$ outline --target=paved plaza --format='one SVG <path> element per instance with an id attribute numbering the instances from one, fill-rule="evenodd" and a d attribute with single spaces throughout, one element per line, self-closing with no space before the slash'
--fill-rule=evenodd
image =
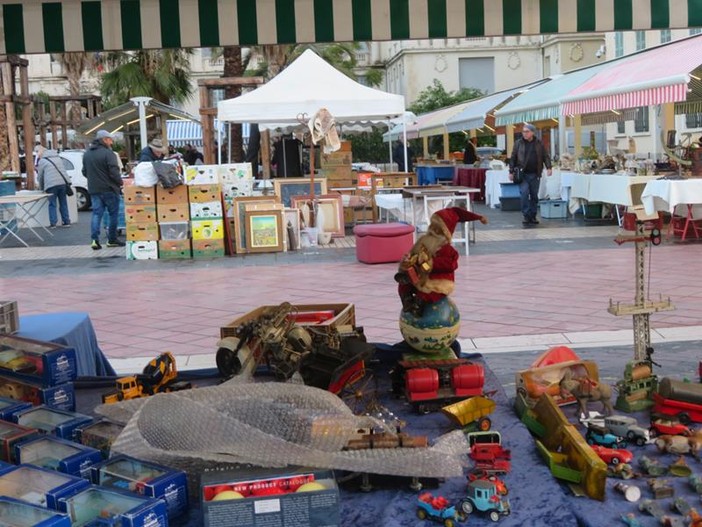
<path id="1" fill-rule="evenodd" d="M 31 248 L 15 247 L 10 239 L 0 246 L 0 298 L 19 301 L 20 315 L 73 311 L 89 312 L 101 348 L 119 372 L 139 371 L 150 358 L 165 350 L 175 353 L 181 370 L 213 366 L 220 326 L 263 304 L 294 303 L 355 303 L 357 324 L 363 326 L 369 341 L 391 343 L 401 340 L 397 322 L 400 305 L 393 279 L 397 264 L 367 265 L 356 262 L 353 236 L 335 241 L 332 246 L 287 253 L 241 256 L 208 260 L 155 261 L 127 261 L 121 248 L 92 251 L 88 245 L 90 213 L 81 213 L 78 224 L 69 229 L 55 229 L 53 238 L 40 242 L 27 233 Z M 632 345 L 631 317 L 616 317 L 606 312 L 610 301 L 633 302 L 634 293 L 634 243 L 617 244 L 613 241 L 619 229 L 613 222 L 585 222 L 580 215 L 566 220 L 543 220 L 537 228 L 523 229 L 519 212 L 503 212 L 478 205 L 477 210 L 490 216 L 490 225 L 477 225 L 477 244 L 470 246 L 470 255 L 461 257 L 454 296 L 462 317 L 460 338 L 463 350 L 491 354 L 511 352 L 537 352 L 557 344 L 567 344 L 577 349 Z M 646 253 L 650 298 L 670 297 L 677 310 L 651 315 L 652 339 L 656 345 L 702 340 L 702 243 L 668 240 Z"/>

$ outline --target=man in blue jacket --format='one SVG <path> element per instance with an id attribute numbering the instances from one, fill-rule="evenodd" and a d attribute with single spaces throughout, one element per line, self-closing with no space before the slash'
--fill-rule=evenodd
<path id="1" fill-rule="evenodd" d="M 125 246 L 125 243 L 117 239 L 118 217 L 122 180 L 116 156 L 111 148 L 114 140 L 114 136 L 105 130 L 99 130 L 96 135 L 96 139 L 92 142 L 84 154 L 82 172 L 88 182 L 88 191 L 90 195 L 92 204 L 91 235 L 92 240 L 91 247 L 95 250 L 101 249 L 100 238 L 100 230 L 104 211 L 108 211 L 109 218 L 107 247 L 116 247 Z"/>

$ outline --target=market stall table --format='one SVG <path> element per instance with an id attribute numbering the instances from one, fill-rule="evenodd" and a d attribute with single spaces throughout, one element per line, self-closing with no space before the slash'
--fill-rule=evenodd
<path id="1" fill-rule="evenodd" d="M 702 179 L 682 179 L 678 180 L 658 179 L 649 181 L 646 185 L 641 195 L 641 201 L 647 214 L 652 214 L 657 211 L 665 211 L 675 214 L 677 206 L 683 206 L 687 209 L 681 215 L 683 219 L 683 225 L 677 232 L 681 232 L 681 241 L 685 240 L 690 228 L 692 228 L 695 237 L 699 239 L 699 234 L 702 228 L 698 227 L 695 222 L 702 220 L 699 210 L 695 211 L 695 205 L 702 205 Z M 669 237 L 674 230 L 675 219 L 671 219 L 668 231 Z M 697 211 L 697 217 L 694 216 Z"/>
<path id="2" fill-rule="evenodd" d="M 415 172 L 417 176 L 418 185 L 424 185 L 435 184 L 440 181 L 452 182 L 454 178 L 454 165 L 450 164 L 433 164 L 429 165 L 415 165 Z"/>
<path id="3" fill-rule="evenodd" d="M 28 243 L 16 232 L 12 229 L 12 223 L 16 222 L 18 226 L 20 225 L 29 229 L 40 241 L 44 241 L 40 234 L 32 227 L 33 222 L 51 236 L 54 235 L 36 219 L 49 195 L 43 192 L 31 193 L 0 196 L 0 205 L 9 205 L 9 207 L 5 207 L 0 210 L 0 232 L 4 230 L 5 234 L 0 240 L 0 244 L 11 235 L 26 247 L 29 247 Z"/>
<path id="4" fill-rule="evenodd" d="M 625 174 L 574 174 L 571 192 L 571 198 L 583 200 L 590 202 L 599 202 L 628 207 L 641 204 L 641 196 L 647 183 L 657 176 L 629 176 Z M 621 226 L 621 218 L 618 207 L 617 212 L 619 222 Z"/>
<path id="5" fill-rule="evenodd" d="M 554 171 L 553 176 L 542 176 L 540 183 L 538 195 L 539 199 L 558 196 L 562 199 L 567 200 L 569 193 L 569 187 L 571 182 L 570 173 Z M 492 208 L 496 208 L 500 205 L 501 189 L 502 191 L 501 183 L 510 183 L 509 170 L 487 170 L 485 184 L 485 201 L 486 205 Z"/>
<path id="6" fill-rule="evenodd" d="M 456 165 L 453 180 L 453 184 L 457 186 L 461 186 L 478 188 L 479 192 L 472 197 L 476 201 L 484 202 L 486 199 L 486 174 L 489 169 L 483 168 L 478 168 L 467 165 Z"/>
<path id="7" fill-rule="evenodd" d="M 17 336 L 63 345 L 74 349 L 76 353 L 78 372 L 78 376 L 110 376 L 115 375 L 115 371 L 99 347 L 94 329 L 88 314 L 81 312 L 28 315 L 20 316 L 19 330 Z"/>

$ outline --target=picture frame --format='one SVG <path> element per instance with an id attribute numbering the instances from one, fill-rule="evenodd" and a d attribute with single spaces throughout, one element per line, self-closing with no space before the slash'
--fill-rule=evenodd
<path id="1" fill-rule="evenodd" d="M 235 243 L 235 250 L 237 254 L 243 254 L 247 252 L 246 234 L 245 221 L 246 205 L 254 203 L 260 204 L 265 203 L 271 204 L 280 202 L 276 196 L 243 196 L 233 198 L 232 203 L 234 226 L 234 230 L 233 235 Z"/>
<path id="2" fill-rule="evenodd" d="M 300 210 L 296 208 L 284 208 L 283 227 L 285 232 L 286 250 L 299 250 L 301 246 L 300 232 L 301 228 L 300 214 Z"/>
<path id="3" fill-rule="evenodd" d="M 324 213 L 324 224 L 321 229 L 325 232 L 330 232 L 333 237 L 345 237 L 345 227 L 343 211 L 343 199 L 341 194 L 336 193 L 315 196 L 317 207 L 322 209 Z M 299 208 L 304 203 L 312 200 L 311 196 L 307 195 L 305 196 L 295 196 L 291 197 L 291 203 L 294 208 Z"/>
<path id="4" fill-rule="evenodd" d="M 278 252 L 283 251 L 284 246 L 283 237 L 282 222 L 283 214 L 277 210 L 264 211 L 263 209 L 258 211 L 246 211 L 245 218 L 246 232 L 248 243 L 247 251 L 251 253 Z"/>
<path id="5" fill-rule="evenodd" d="M 310 190 L 311 178 L 278 178 L 273 180 L 275 194 L 286 207 L 291 207 L 291 201 L 292 197 L 303 195 L 310 195 Z M 327 182 L 326 178 L 321 178 L 315 177 L 314 180 L 315 195 L 323 195 L 327 193 Z"/>

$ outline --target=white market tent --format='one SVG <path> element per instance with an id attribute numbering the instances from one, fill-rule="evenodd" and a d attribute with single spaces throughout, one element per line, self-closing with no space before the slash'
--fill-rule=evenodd
<path id="1" fill-rule="evenodd" d="M 405 110 L 404 97 L 363 86 L 340 72 L 311 50 L 306 50 L 303 54 L 269 82 L 253 91 L 236 98 L 218 102 L 218 119 L 222 121 L 259 123 L 260 129 L 299 127 L 298 115 L 305 114 L 308 120 L 321 108 L 326 108 L 338 123 L 356 123 L 385 121 L 403 114 Z"/>

